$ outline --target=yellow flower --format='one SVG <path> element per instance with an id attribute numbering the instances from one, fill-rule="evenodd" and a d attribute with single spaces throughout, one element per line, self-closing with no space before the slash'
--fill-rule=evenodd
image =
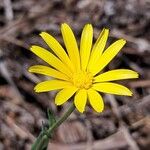
<path id="1" fill-rule="evenodd" d="M 103 100 L 99 92 L 121 95 L 131 96 L 132 92 L 127 88 L 119 84 L 111 82 L 112 81 L 125 79 L 138 78 L 138 74 L 134 71 L 126 69 L 119 69 L 108 71 L 104 73 L 100 73 L 117 54 L 125 44 L 127 42 L 123 39 L 118 40 L 112 44 L 104 51 L 105 46 L 108 38 L 109 30 L 107 29 L 103 29 L 94 45 L 92 47 L 93 39 L 93 29 L 91 24 L 86 24 L 82 32 L 80 44 L 80 51 L 79 49 L 73 32 L 69 26 L 65 23 L 61 25 L 61 31 L 66 49 L 66 52 L 64 49 L 54 37 L 43 31 L 40 35 L 53 52 L 52 53 L 45 49 L 39 46 L 32 46 L 31 51 L 39 57 L 50 65 L 49 67 L 41 65 L 36 65 L 29 68 L 29 72 L 41 74 L 53 77 L 54 79 L 42 82 L 38 84 L 34 88 L 36 92 L 43 92 L 55 90 L 60 90 L 57 94 L 55 98 L 55 105 L 61 105 L 64 103 L 75 94 L 74 99 L 74 103 L 78 111 L 82 113 L 85 109 L 85 106 L 88 100 L 90 104 L 96 112 L 102 112 L 104 108 Z"/>

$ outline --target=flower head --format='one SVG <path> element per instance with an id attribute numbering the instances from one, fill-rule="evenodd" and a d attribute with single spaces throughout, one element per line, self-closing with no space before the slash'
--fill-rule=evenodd
<path id="1" fill-rule="evenodd" d="M 55 38 L 46 32 L 42 32 L 40 35 L 53 52 L 53 53 L 39 46 L 32 46 L 31 51 L 50 65 L 51 66 L 36 65 L 29 68 L 29 72 L 41 74 L 53 77 L 53 79 L 42 82 L 37 84 L 34 88 L 36 92 L 45 92 L 55 90 L 60 90 L 57 94 L 55 98 L 55 105 L 61 105 L 74 95 L 74 103 L 79 112 L 84 112 L 87 101 L 88 101 L 95 111 L 100 112 L 104 109 L 104 105 L 103 100 L 99 92 L 121 95 L 131 96 L 132 92 L 127 88 L 122 85 L 113 82 L 111 81 L 121 80 L 125 79 L 138 78 L 138 74 L 134 71 L 126 69 L 117 69 L 101 73 L 102 69 L 104 69 L 108 64 L 118 53 L 125 44 L 127 42 L 123 39 L 118 40 L 112 44 L 105 50 L 105 46 L 108 38 L 109 30 L 107 29 L 103 29 L 94 45 L 92 47 L 93 39 L 93 29 L 91 24 L 86 24 L 82 32 L 80 44 L 80 49 L 79 49 L 73 32 L 69 26 L 65 23 L 61 25 L 61 31 L 66 49 L 66 52 L 64 49 Z"/>

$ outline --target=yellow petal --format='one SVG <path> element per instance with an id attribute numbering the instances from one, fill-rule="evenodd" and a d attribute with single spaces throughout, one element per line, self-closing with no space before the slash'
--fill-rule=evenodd
<path id="1" fill-rule="evenodd" d="M 85 109 L 85 107 L 87 100 L 87 91 L 84 89 L 79 90 L 76 94 L 74 99 L 74 103 L 79 112 L 83 113 Z"/>
<path id="2" fill-rule="evenodd" d="M 79 52 L 76 40 L 72 30 L 71 29 L 66 23 L 65 23 L 61 25 L 61 30 L 64 42 L 68 53 L 71 61 L 76 69 L 79 70 L 80 68 L 80 61 Z"/>
<path id="3" fill-rule="evenodd" d="M 49 76 L 60 79 L 64 80 L 69 81 L 69 78 L 64 74 L 56 70 L 46 66 L 40 65 L 33 65 L 35 66 L 31 66 L 28 70 L 28 71 L 33 73 L 42 74 L 48 76 Z"/>
<path id="4" fill-rule="evenodd" d="M 40 35 L 44 40 L 47 44 L 54 52 L 61 60 L 63 62 L 67 65 L 68 65 L 71 70 L 73 70 L 74 69 L 72 64 L 68 56 L 63 48 L 60 44 L 54 37 L 49 34 L 45 32 L 42 32 Z"/>
<path id="5" fill-rule="evenodd" d="M 88 92 L 88 98 L 91 105 L 96 112 L 102 112 L 104 108 L 104 103 L 102 98 L 100 94 L 96 91 L 92 89 L 89 89 Z"/>
<path id="6" fill-rule="evenodd" d="M 74 93 L 79 89 L 73 86 L 71 86 L 69 87 L 64 89 L 57 93 L 56 97 L 55 98 L 55 104 L 57 105 L 61 105 L 67 101 L 68 99 L 72 97 Z"/>
<path id="7" fill-rule="evenodd" d="M 37 92 L 45 92 L 55 90 L 66 88 L 69 86 L 70 88 L 71 84 L 71 83 L 65 81 L 57 80 L 51 80 L 47 81 L 41 82 L 36 85 L 34 89 L 36 93 Z"/>
<path id="8" fill-rule="evenodd" d="M 86 71 L 84 70 L 86 70 L 90 55 L 92 45 L 93 37 L 93 29 L 91 24 L 86 24 L 88 25 L 85 25 L 84 29 L 83 29 L 81 38 L 80 47 L 80 52 L 81 62 L 81 66 L 82 70 Z"/>
<path id="9" fill-rule="evenodd" d="M 63 73 L 67 75 L 67 76 L 71 76 L 72 74 L 66 66 L 55 56 L 47 50 L 39 46 L 32 46 L 31 49 L 31 51 L 39 57 L 50 65 L 58 70 Z"/>
<path id="10" fill-rule="evenodd" d="M 88 66 L 88 70 L 90 71 L 100 58 L 103 52 L 108 38 L 109 32 L 109 30 L 107 29 L 103 29 L 98 38 L 96 42 L 93 47 L 91 54 L 91 55 Z"/>
<path id="11" fill-rule="evenodd" d="M 124 45 L 125 45 L 126 41 L 122 39 L 119 40 L 115 42 L 106 49 L 98 61 L 94 64 L 93 63 L 93 67 L 92 65 L 91 68 L 90 72 L 94 73 L 92 74 L 95 75 L 99 72 L 113 59 L 118 53 Z"/>
<path id="12" fill-rule="evenodd" d="M 138 73 L 134 71 L 126 69 L 118 69 L 114 70 L 108 71 L 99 75 L 94 78 L 94 82 L 99 82 L 112 81 L 126 79 L 138 78 Z"/>
<path id="13" fill-rule="evenodd" d="M 100 92 L 102 92 L 112 94 L 121 95 L 132 96 L 132 92 L 127 88 L 126 87 L 119 84 L 107 82 L 103 83 L 97 83 L 93 84 L 92 88 Z"/>

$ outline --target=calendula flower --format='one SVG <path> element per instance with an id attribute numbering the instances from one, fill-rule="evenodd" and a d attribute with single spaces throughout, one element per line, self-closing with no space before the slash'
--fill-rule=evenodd
<path id="1" fill-rule="evenodd" d="M 102 69 L 104 69 L 108 64 L 118 53 L 126 43 L 125 39 L 120 39 L 112 44 L 104 51 L 109 33 L 109 29 L 103 29 L 98 38 L 92 47 L 93 39 L 93 29 L 91 24 L 86 24 L 82 32 L 80 44 L 80 49 L 78 49 L 78 45 L 73 32 L 69 26 L 65 23 L 61 25 L 61 31 L 66 49 L 66 52 L 64 49 L 55 38 L 46 32 L 42 32 L 40 35 L 53 52 L 53 53 L 39 46 L 32 46 L 31 51 L 51 66 L 37 65 L 33 66 L 29 68 L 29 72 L 40 74 L 53 77 L 53 79 L 42 82 L 37 84 L 34 88 L 36 92 L 45 92 L 55 90 L 60 90 L 57 94 L 55 98 L 55 105 L 61 105 L 64 103 L 74 95 L 74 103 L 79 112 L 84 112 L 87 101 L 91 105 L 96 112 L 102 112 L 104 108 L 104 103 L 102 97 L 99 92 L 120 95 L 132 96 L 132 92 L 124 86 L 111 81 L 121 80 L 125 79 L 138 78 L 138 74 L 134 71 L 126 69 L 117 69 L 109 71 L 102 73 Z"/>

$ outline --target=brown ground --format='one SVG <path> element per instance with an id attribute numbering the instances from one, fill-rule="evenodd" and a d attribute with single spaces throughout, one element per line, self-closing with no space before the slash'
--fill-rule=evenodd
<path id="1" fill-rule="evenodd" d="M 62 42 L 60 31 L 60 24 L 66 22 L 70 24 L 75 32 L 79 41 L 81 30 L 84 24 L 88 22 L 93 24 L 95 33 L 94 32 L 95 39 L 99 31 L 104 27 L 111 28 L 111 34 L 108 42 L 110 43 L 121 37 L 127 40 L 128 43 L 120 54 L 112 62 L 106 69 L 121 68 L 128 68 L 138 71 L 141 79 L 123 82 L 134 91 L 134 97 L 125 97 L 104 95 L 105 105 L 105 111 L 100 114 L 95 113 L 88 107 L 85 114 L 80 115 L 77 111 L 57 130 L 49 146 L 49 150 L 140 150 L 150 150 L 150 67 L 150 46 L 149 42 L 150 38 L 150 0 L 61 0 L 0 0 L 0 150 L 29 150 L 31 145 L 41 129 L 42 122 L 47 123 L 46 111 L 48 107 L 58 116 L 62 114 L 67 108 L 68 104 L 58 108 L 54 104 L 53 100 L 55 93 L 50 93 L 36 94 L 33 90 L 34 84 L 47 78 L 40 76 L 36 76 L 27 72 L 27 68 L 33 64 L 38 64 L 43 63 L 40 59 L 33 55 L 28 49 L 32 44 L 36 44 L 45 46 L 43 42 L 38 35 L 42 31 L 47 31 L 53 35 Z"/>

